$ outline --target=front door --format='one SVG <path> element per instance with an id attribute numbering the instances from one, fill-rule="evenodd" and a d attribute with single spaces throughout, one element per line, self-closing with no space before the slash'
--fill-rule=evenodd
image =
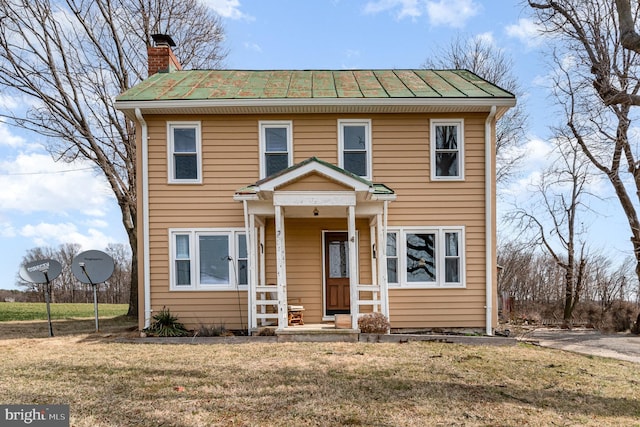
<path id="1" fill-rule="evenodd" d="M 345 314 L 350 313 L 350 295 L 349 262 L 348 233 L 344 232 L 327 232 L 325 235 L 325 246 L 324 251 L 325 267 L 325 279 L 326 315 Z"/>

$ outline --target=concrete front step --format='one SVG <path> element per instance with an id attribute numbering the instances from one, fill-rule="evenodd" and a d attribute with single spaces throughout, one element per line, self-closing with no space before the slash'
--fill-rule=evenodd
<path id="1" fill-rule="evenodd" d="M 335 329 L 329 328 L 317 329 L 288 328 L 284 329 L 279 329 L 275 331 L 277 337 L 279 342 L 358 342 L 359 338 L 359 330 L 347 329 Z"/>

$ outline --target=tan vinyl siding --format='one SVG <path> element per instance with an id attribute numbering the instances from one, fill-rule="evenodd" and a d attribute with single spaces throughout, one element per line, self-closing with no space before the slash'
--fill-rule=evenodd
<path id="1" fill-rule="evenodd" d="M 453 289 L 389 289 L 391 327 L 485 327 L 485 233 L 484 130 L 486 114 L 475 113 L 460 115 L 445 114 L 295 115 L 145 116 L 149 129 L 149 183 L 151 286 L 151 304 L 154 312 L 166 305 L 192 328 L 199 323 L 224 323 L 227 328 L 247 327 L 247 292 L 240 292 L 243 321 L 241 326 L 237 292 L 221 291 L 169 291 L 169 228 L 244 228 L 243 204 L 233 201 L 235 190 L 259 180 L 259 120 L 291 120 L 293 124 L 293 155 L 296 163 L 313 156 L 337 165 L 338 151 L 338 119 L 372 119 L 373 182 L 383 183 L 395 191 L 397 200 L 389 204 L 388 227 L 465 226 L 466 287 Z M 305 307 L 305 322 L 320 322 L 322 317 L 322 230 L 347 230 L 346 218 L 287 219 L 285 223 L 288 294 L 291 299 L 299 299 Z M 167 121 L 195 121 L 201 121 L 203 184 L 167 184 Z M 430 178 L 430 119 L 464 119 L 465 181 L 432 182 Z M 371 284 L 369 218 L 359 218 L 357 222 L 359 237 L 360 283 Z M 267 283 L 275 283 L 275 249 L 273 219 L 267 218 L 265 247 Z M 332 183 L 325 187 L 320 177 L 310 176 L 286 186 L 286 190 L 338 190 L 339 185 Z"/>

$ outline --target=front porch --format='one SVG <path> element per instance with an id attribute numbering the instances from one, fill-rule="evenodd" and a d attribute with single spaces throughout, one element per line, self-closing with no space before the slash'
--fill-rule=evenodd
<path id="1" fill-rule="evenodd" d="M 366 312 L 380 312 L 389 318 L 387 282 L 386 239 L 386 227 L 389 202 L 396 199 L 393 191 L 382 185 L 377 185 L 318 159 L 312 158 L 238 191 L 233 199 L 243 202 L 247 243 L 248 323 L 249 334 L 266 325 L 275 325 L 281 337 L 304 331 L 308 334 L 331 332 L 335 334 L 357 334 L 359 315 Z M 314 326 L 291 324 L 289 316 L 291 304 L 304 306 L 305 313 L 310 313 Z M 336 313 L 350 314 L 350 327 L 342 330 L 319 323 L 333 320 Z"/>

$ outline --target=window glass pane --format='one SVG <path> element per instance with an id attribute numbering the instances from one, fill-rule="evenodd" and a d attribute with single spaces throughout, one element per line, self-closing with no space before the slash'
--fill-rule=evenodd
<path id="1" fill-rule="evenodd" d="M 270 176 L 285 169 L 289 166 L 288 163 L 288 154 L 266 154 L 265 158 L 266 162 L 266 175 Z"/>
<path id="2" fill-rule="evenodd" d="M 387 236 L 387 252 L 386 252 L 388 257 L 390 256 L 395 257 L 397 254 L 397 249 L 396 242 L 397 234 L 395 233 L 388 233 Z"/>
<path id="3" fill-rule="evenodd" d="M 366 152 L 344 152 L 344 169 L 356 175 L 361 176 L 367 176 L 366 159 Z"/>
<path id="4" fill-rule="evenodd" d="M 243 259 L 247 258 L 247 252 L 246 235 L 244 234 L 238 234 L 238 257 L 239 259 Z"/>
<path id="5" fill-rule="evenodd" d="M 199 243 L 200 279 L 200 284 L 229 284 L 229 267 L 230 263 L 229 258 L 229 245 L 228 236 L 199 236 Z"/>
<path id="6" fill-rule="evenodd" d="M 173 128 L 174 144 L 174 152 L 179 152 L 196 153 L 196 128 Z"/>
<path id="7" fill-rule="evenodd" d="M 175 235 L 176 247 L 176 258 L 181 259 L 189 259 L 189 235 Z"/>
<path id="8" fill-rule="evenodd" d="M 248 269 L 247 260 L 238 260 L 238 284 L 243 285 L 249 284 L 248 283 Z"/>
<path id="9" fill-rule="evenodd" d="M 174 155 L 175 171 L 174 179 L 197 179 L 197 155 Z"/>
<path id="10" fill-rule="evenodd" d="M 266 148 L 266 152 L 288 152 L 287 135 L 287 128 L 266 127 L 264 128 L 265 134 Z"/>
<path id="11" fill-rule="evenodd" d="M 344 241 L 333 241 L 329 243 L 329 274 L 330 278 L 348 278 L 349 274 L 348 267 L 349 267 L 348 252 L 348 242 Z"/>
<path id="12" fill-rule="evenodd" d="M 445 233 L 445 248 L 446 256 L 452 256 L 457 257 L 459 253 L 458 250 L 458 233 Z"/>
<path id="13" fill-rule="evenodd" d="M 355 126 L 343 126 L 344 144 L 344 150 L 366 150 L 367 148 L 365 126 L 359 125 Z"/>
<path id="14" fill-rule="evenodd" d="M 450 153 L 436 153 L 436 176 L 458 176 L 458 158 L 457 153 Z"/>
<path id="15" fill-rule="evenodd" d="M 406 240 L 407 282 L 434 282 L 436 278 L 435 251 L 435 235 L 431 233 L 407 233 Z"/>
<path id="16" fill-rule="evenodd" d="M 459 258 L 445 258 L 445 281 L 448 283 L 460 283 L 460 276 L 459 272 L 460 268 L 459 262 Z"/>
<path id="17" fill-rule="evenodd" d="M 457 150 L 458 146 L 457 135 L 457 125 L 439 125 L 435 127 L 436 131 L 436 149 Z"/>
<path id="18" fill-rule="evenodd" d="M 190 260 L 176 260 L 176 286 L 191 286 L 190 269 Z"/>
<path id="19" fill-rule="evenodd" d="M 388 283 L 398 283 L 398 276 L 397 272 L 398 270 L 397 265 L 398 261 L 397 258 L 387 258 L 387 279 Z"/>

